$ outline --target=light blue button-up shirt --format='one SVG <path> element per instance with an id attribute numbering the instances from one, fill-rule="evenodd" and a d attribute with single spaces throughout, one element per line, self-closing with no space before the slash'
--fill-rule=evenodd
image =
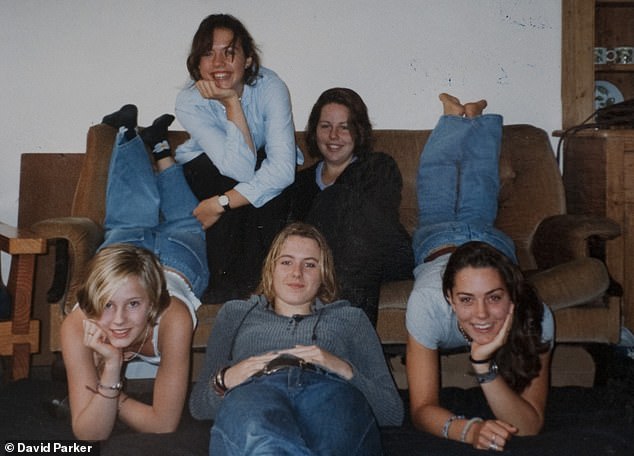
<path id="1" fill-rule="evenodd" d="M 222 174 L 239 182 L 234 188 L 255 207 L 260 207 L 273 198 L 293 182 L 296 164 L 303 164 L 303 156 L 295 143 L 295 131 L 289 93 L 285 84 L 273 71 L 261 67 L 259 76 L 255 85 L 245 85 L 241 100 L 242 105 L 256 150 L 265 147 L 266 158 L 255 172 L 256 156 L 246 142 L 242 133 L 234 123 L 227 120 L 225 109 L 220 102 L 203 98 L 193 83 L 179 93 L 176 101 L 175 114 L 181 124 L 192 138 L 178 147 L 175 153 L 176 161 L 183 164 L 205 152 Z"/>

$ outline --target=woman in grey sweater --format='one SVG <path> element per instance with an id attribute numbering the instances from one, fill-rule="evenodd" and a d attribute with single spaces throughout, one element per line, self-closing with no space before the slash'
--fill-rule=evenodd
<path id="1" fill-rule="evenodd" d="M 258 454 L 263 451 L 269 454 L 381 454 L 379 426 L 400 425 L 403 417 L 403 405 L 388 368 L 375 330 L 362 310 L 351 306 L 347 301 L 337 300 L 337 289 L 331 253 L 324 238 L 313 226 L 295 222 L 288 226 L 277 236 L 265 261 L 259 293 L 244 301 L 228 301 L 220 311 L 208 342 L 205 364 L 190 398 L 190 411 L 195 418 L 216 420 L 211 431 L 210 454 Z"/>

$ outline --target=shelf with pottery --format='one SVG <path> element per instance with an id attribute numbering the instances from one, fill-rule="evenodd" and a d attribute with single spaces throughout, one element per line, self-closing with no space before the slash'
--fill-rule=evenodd
<path id="1" fill-rule="evenodd" d="M 611 2 L 597 1 L 594 12 L 594 46 L 607 50 L 602 64 L 595 65 L 595 91 L 601 88 L 600 83 L 604 81 L 610 84 L 615 102 L 634 97 L 634 29 L 632 25 L 634 21 L 634 1 L 615 1 Z"/>
<path id="2" fill-rule="evenodd" d="M 594 96 L 594 108 L 596 109 L 605 107 L 634 97 L 634 71 L 630 72 L 605 72 L 597 73 L 597 78 L 595 81 Z"/>
<path id="3" fill-rule="evenodd" d="M 634 63 L 620 63 L 615 54 L 617 48 L 634 48 L 634 1 L 578 0 L 562 0 L 562 127 L 566 129 L 579 124 L 589 117 L 595 109 L 622 98 L 627 99 L 634 97 Z M 595 52 L 597 47 L 602 47 L 613 52 L 612 57 L 604 59 L 605 63 L 597 64 Z M 605 86 L 609 87 L 609 93 L 604 92 Z"/>

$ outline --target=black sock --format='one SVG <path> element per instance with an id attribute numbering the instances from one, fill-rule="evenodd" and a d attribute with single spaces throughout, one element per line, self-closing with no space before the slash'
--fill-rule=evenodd
<path id="1" fill-rule="evenodd" d="M 106 124 L 117 129 L 123 126 L 128 130 L 125 132 L 126 139 L 131 140 L 136 136 L 136 131 L 138 111 L 137 107 L 132 104 L 126 104 L 117 111 L 103 117 L 102 123 Z"/>
<path id="2" fill-rule="evenodd" d="M 152 125 L 140 131 L 140 135 L 143 141 L 152 149 L 154 160 L 157 161 L 171 155 L 171 150 L 169 146 L 165 147 L 157 147 L 158 144 L 167 140 L 168 129 L 175 118 L 172 114 L 164 114 L 153 121 Z"/>

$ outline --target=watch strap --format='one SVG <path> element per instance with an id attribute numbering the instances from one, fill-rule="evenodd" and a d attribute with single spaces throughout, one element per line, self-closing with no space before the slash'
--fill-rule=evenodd
<path id="1" fill-rule="evenodd" d="M 478 384 L 482 384 L 490 382 L 494 380 L 498 375 L 499 370 L 497 365 L 493 359 L 490 363 L 488 372 L 482 374 L 478 373 L 475 373 L 476 381 L 477 379 Z"/>
<path id="2" fill-rule="evenodd" d="M 218 201 L 225 211 L 226 212 L 230 211 L 231 209 L 230 205 L 230 201 L 227 195 L 223 194 L 218 197 Z"/>

